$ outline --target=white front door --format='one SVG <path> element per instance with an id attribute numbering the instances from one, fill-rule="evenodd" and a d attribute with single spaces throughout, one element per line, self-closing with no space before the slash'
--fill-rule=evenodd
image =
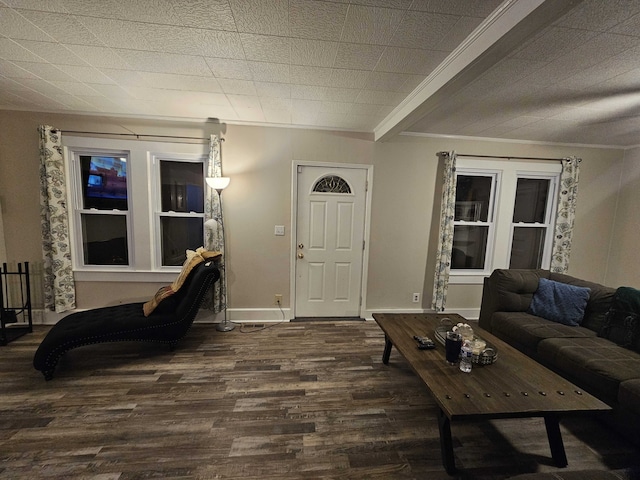
<path id="1" fill-rule="evenodd" d="M 363 268 L 367 175 L 367 168 L 297 166 L 297 210 L 295 263 L 296 261 L 295 317 L 360 317 L 361 292 Z"/>

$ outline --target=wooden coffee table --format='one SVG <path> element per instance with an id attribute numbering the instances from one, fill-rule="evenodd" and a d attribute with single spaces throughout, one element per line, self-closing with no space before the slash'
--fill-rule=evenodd
<path id="1" fill-rule="evenodd" d="M 467 321 L 457 314 L 388 314 L 374 313 L 373 317 L 385 334 L 385 346 L 382 360 L 384 364 L 388 364 L 391 348 L 395 346 L 430 391 L 439 408 L 438 418 L 443 465 L 450 475 L 456 472 L 451 431 L 451 421 L 510 418 L 544 417 L 552 457 L 557 467 L 567 467 L 567 460 L 559 424 L 560 416 L 572 414 L 589 414 L 611 410 L 609 406 L 543 366 L 496 337 L 474 325 L 474 332 L 498 349 L 498 359 L 494 364 L 481 366 L 475 364 L 470 374 L 461 372 L 457 366 L 450 366 L 445 362 L 444 346 L 435 339 L 434 331 L 443 317 L 449 318 L 455 323 Z M 431 337 L 437 345 L 435 350 L 419 350 L 414 335 Z"/>

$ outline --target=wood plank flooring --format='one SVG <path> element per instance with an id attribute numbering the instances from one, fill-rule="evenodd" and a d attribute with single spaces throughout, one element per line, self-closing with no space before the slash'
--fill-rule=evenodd
<path id="1" fill-rule="evenodd" d="M 441 462 L 435 404 L 401 356 L 394 349 L 387 367 L 381 361 L 385 338 L 374 321 L 281 323 L 261 330 L 246 325 L 231 332 L 217 332 L 213 325 L 196 324 L 173 353 L 160 346 L 138 343 L 107 344 L 83 347 L 67 353 L 49 383 L 32 366 L 33 354 L 49 327 L 36 327 L 32 333 L 0 348 L 0 478 L 21 479 L 47 478 L 117 480 L 160 478 L 177 479 L 448 479 Z M 521 473 L 541 471 L 554 472 L 542 419 L 518 419 L 452 425 L 457 465 L 464 468 L 463 478 L 500 480 Z M 638 466 L 640 451 L 593 419 L 574 418 L 561 422 L 570 471 L 591 468 L 602 470 Z"/>

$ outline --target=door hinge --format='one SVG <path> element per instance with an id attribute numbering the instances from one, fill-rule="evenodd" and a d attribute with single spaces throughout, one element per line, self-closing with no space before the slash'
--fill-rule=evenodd
<path id="1" fill-rule="evenodd" d="M 366 240 L 363 240 L 363 250 L 365 250 L 366 246 Z"/>
<path id="2" fill-rule="evenodd" d="M 369 183 L 367 179 L 365 182 L 365 192 L 368 192 L 368 187 Z"/>

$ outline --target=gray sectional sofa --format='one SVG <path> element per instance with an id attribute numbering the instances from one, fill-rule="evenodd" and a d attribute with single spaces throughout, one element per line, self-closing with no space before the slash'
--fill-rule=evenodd
<path id="1" fill-rule="evenodd" d="M 624 303 L 622 294 L 627 290 L 637 297 L 637 289 L 626 288 L 617 289 L 546 270 L 516 270 L 498 269 L 485 279 L 479 323 L 480 327 L 490 332 L 613 407 L 613 411 L 604 418 L 640 447 L 640 320 L 637 316 L 640 310 L 635 304 Z M 575 327 L 536 315 L 531 310 L 534 298 L 541 282 L 540 278 L 553 281 L 553 285 L 579 291 L 584 287 L 589 288 L 583 315 Z M 572 295 L 560 294 L 561 298 Z"/>

